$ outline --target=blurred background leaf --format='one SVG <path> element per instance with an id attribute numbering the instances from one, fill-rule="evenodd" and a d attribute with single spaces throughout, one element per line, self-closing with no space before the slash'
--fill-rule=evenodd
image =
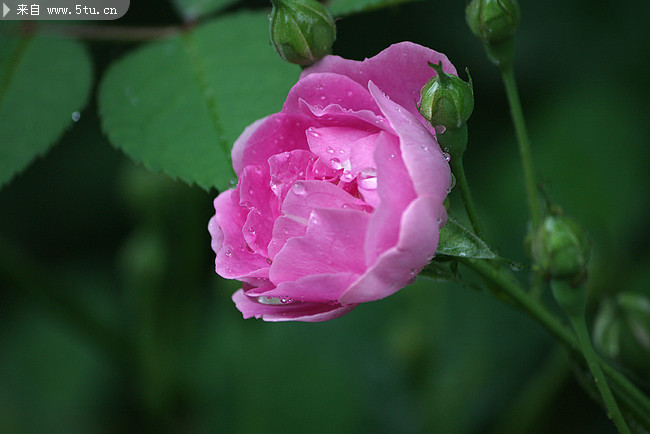
<path id="1" fill-rule="evenodd" d="M 190 21 L 213 13 L 232 5 L 238 1 L 236 0 L 171 0 L 174 6 L 183 19 Z"/>
<path id="2" fill-rule="evenodd" d="M 0 267 L 0 422 L 8 432 L 171 431 L 194 432 L 568 432 L 611 433 L 615 428 L 569 374 L 570 361 L 555 358 L 556 347 L 548 334 L 529 319 L 488 295 L 454 284 L 421 280 L 385 300 L 363 305 L 342 319 L 320 324 L 272 324 L 242 319 L 229 298 L 238 285 L 216 277 L 207 227 L 216 193 L 151 174 L 111 147 L 101 132 L 94 100 L 45 159 L 39 159 L 0 192 Z M 553 0 L 546 2 L 522 1 L 522 24 L 518 34 L 517 71 L 539 174 L 548 195 L 587 227 L 594 240 L 595 256 L 589 273 L 593 312 L 601 295 L 622 291 L 645 291 L 650 261 L 647 225 L 650 209 L 647 191 L 650 127 L 647 118 L 650 4 L 628 1 L 609 9 L 585 0 L 570 3 Z M 498 72 L 486 60 L 482 48 L 465 27 L 462 1 L 412 3 L 340 19 L 334 53 L 357 59 L 372 56 L 393 42 L 412 40 L 446 53 L 458 68 L 469 67 L 475 84 L 476 108 L 469 122 L 469 146 L 464 161 L 489 245 L 511 260 L 526 262 L 521 241 L 526 231 L 526 203 L 515 141 Z M 179 21 L 174 10 L 133 3 L 125 21 L 132 25 L 169 25 Z M 88 45 L 101 76 L 112 62 L 128 62 L 142 52 L 123 45 L 96 43 Z M 266 45 L 268 24 L 260 13 L 253 16 L 259 39 Z M 266 113 L 252 113 L 230 129 L 231 139 L 246 125 Z M 241 83 L 258 83 L 268 71 L 251 69 Z M 208 41 L 209 23 L 202 43 L 217 51 L 236 42 Z M 452 213 L 462 215 L 462 203 L 456 191 L 451 195 Z M 279 94 L 269 112 L 280 108 L 288 87 Z M 141 74 L 163 74 L 152 61 Z M 129 140 L 149 140 L 131 126 Z M 167 41 L 138 50 L 164 50 Z M 132 96 L 154 99 L 145 92 Z"/>
<path id="3" fill-rule="evenodd" d="M 38 156 L 45 154 L 50 146 L 54 145 L 68 126 L 79 116 L 79 112 L 84 108 L 90 92 L 92 69 L 91 62 L 82 44 L 68 39 L 40 37 L 20 37 L 3 35 L 0 39 L 0 121 L 0 187 L 9 182 L 15 174 L 23 170 Z M 57 56 L 50 55 L 57 52 Z"/>

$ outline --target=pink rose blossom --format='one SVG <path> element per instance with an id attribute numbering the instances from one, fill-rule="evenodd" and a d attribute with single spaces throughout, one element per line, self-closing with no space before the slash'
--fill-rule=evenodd
<path id="1" fill-rule="evenodd" d="M 441 62 L 446 73 L 456 74 L 455 69 L 444 55 L 412 43 L 404 42 L 393 45 L 374 57 L 361 62 L 329 55 L 303 72 L 299 80 L 291 90 L 281 111 L 249 125 L 235 143 L 232 151 L 233 167 L 239 179 L 238 188 L 225 191 L 214 200 L 216 213 L 209 223 L 213 249 L 216 254 L 216 272 L 223 277 L 242 281 L 242 288 L 233 295 L 234 302 L 245 318 L 254 316 L 269 321 L 324 321 L 344 315 L 361 303 L 385 298 L 410 283 L 433 256 L 437 248 L 439 228 L 447 221 L 443 204 L 451 179 L 450 169 L 431 128 L 419 114 L 416 105 L 421 87 L 436 73 L 428 64 Z"/>

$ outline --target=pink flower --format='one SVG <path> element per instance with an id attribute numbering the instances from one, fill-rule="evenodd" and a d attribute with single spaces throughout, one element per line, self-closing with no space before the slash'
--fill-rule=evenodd
<path id="1" fill-rule="evenodd" d="M 225 278 L 243 281 L 242 288 L 233 295 L 234 302 L 245 318 L 254 316 L 269 321 L 323 321 L 345 315 L 360 303 L 385 298 L 410 283 L 433 256 L 437 248 L 439 228 L 447 221 L 443 204 L 451 179 L 449 166 L 437 143 L 432 129 L 419 114 L 416 105 L 421 87 L 436 73 L 428 64 L 441 62 L 446 73 L 456 74 L 455 69 L 444 55 L 412 43 L 404 42 L 393 45 L 374 57 L 361 62 L 329 55 L 305 71 L 290 92 L 281 111 L 249 125 L 235 143 L 232 151 L 233 167 L 240 180 L 236 188 L 225 191 L 214 200 L 216 213 L 209 223 L 218 274 Z"/>

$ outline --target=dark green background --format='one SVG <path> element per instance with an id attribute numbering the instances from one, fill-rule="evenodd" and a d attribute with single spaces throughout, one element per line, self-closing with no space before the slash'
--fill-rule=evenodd
<path id="1" fill-rule="evenodd" d="M 530 398 L 519 398 L 555 350 L 551 337 L 530 319 L 483 293 L 452 284 L 420 281 L 385 300 L 364 305 L 339 320 L 316 324 L 274 324 L 242 319 L 229 298 L 237 283 L 223 281 L 213 273 L 213 254 L 206 228 L 216 191 L 208 192 L 146 172 L 112 147 L 101 133 L 94 96 L 77 121 L 50 152 L 0 191 L 0 424 L 2 432 L 81 432 L 147 430 L 186 432 L 478 432 L 523 430 L 534 432 L 613 432 L 613 426 L 570 377 L 567 363 L 559 363 L 551 377 L 558 379 L 557 389 L 550 380 Z M 595 241 L 589 286 L 594 311 L 599 298 L 622 290 L 647 292 L 650 283 L 648 171 L 650 139 L 648 66 L 650 59 L 650 3 L 639 1 L 523 1 L 515 66 L 539 175 L 550 197 L 585 225 Z M 526 261 L 521 242 L 526 228 L 526 209 L 521 170 L 500 77 L 464 24 L 464 1 L 425 1 L 340 19 L 334 53 L 357 59 L 372 56 L 391 43 L 409 39 L 445 53 L 460 71 L 469 66 L 474 81 L 476 101 L 465 164 L 489 243 L 511 260 Z M 128 16 L 114 24 L 161 25 L 180 22 L 171 7 L 161 2 L 132 1 Z M 89 42 L 98 82 L 108 65 L 132 49 L 133 44 Z M 536 416 L 514 426 L 513 417 L 526 411 Z M 452 193 L 452 207 L 460 212 L 458 192 Z"/>

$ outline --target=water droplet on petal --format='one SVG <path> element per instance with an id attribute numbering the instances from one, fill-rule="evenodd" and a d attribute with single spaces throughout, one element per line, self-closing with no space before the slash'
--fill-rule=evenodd
<path id="1" fill-rule="evenodd" d="M 282 304 L 282 303 L 281 299 L 276 297 L 261 296 L 257 298 L 257 301 L 262 304 L 269 305 L 277 305 Z"/>
<path id="2" fill-rule="evenodd" d="M 255 228 L 251 226 L 251 227 L 248 228 L 248 232 L 252 235 L 255 235 L 256 233 L 256 232 Z"/>
<path id="3" fill-rule="evenodd" d="M 377 187 L 377 170 L 373 167 L 368 167 L 361 170 L 357 177 L 357 181 L 359 186 L 360 187 L 367 190 L 375 190 Z"/>
<path id="4" fill-rule="evenodd" d="M 225 256 L 227 257 L 231 257 L 232 255 L 232 251 L 228 250 L 225 252 Z"/>
<path id="5" fill-rule="evenodd" d="M 304 195 L 306 192 L 304 183 L 300 182 L 296 182 L 292 187 L 295 194 L 300 195 Z"/>
<path id="6" fill-rule="evenodd" d="M 426 258 L 427 260 L 427 262 L 431 262 L 435 257 L 435 254 L 431 255 L 430 255 Z"/>
<path id="7" fill-rule="evenodd" d="M 449 153 L 447 152 L 443 152 L 443 156 L 446 161 L 449 162 L 451 159 L 451 157 Z"/>
<path id="8" fill-rule="evenodd" d="M 293 299 L 289 298 L 281 298 L 280 301 L 282 304 L 288 304 L 293 303 Z"/>
<path id="9" fill-rule="evenodd" d="M 353 97 L 354 95 L 355 94 L 351 91 L 348 91 L 347 94 L 348 97 Z"/>
<path id="10" fill-rule="evenodd" d="M 327 146 L 326 149 L 327 152 L 331 154 L 335 153 L 334 152 L 334 150 L 331 146 Z"/>
<path id="11" fill-rule="evenodd" d="M 342 181 L 350 183 L 354 178 L 354 175 L 349 170 L 345 170 L 342 174 L 340 178 Z"/>
<path id="12" fill-rule="evenodd" d="M 447 190 L 448 195 L 451 192 L 454 187 L 456 183 L 456 179 L 454 175 L 452 173 L 451 176 L 451 183 Z"/>
<path id="13" fill-rule="evenodd" d="M 315 127 L 311 127 L 306 130 L 307 134 L 308 134 L 313 137 L 319 137 L 320 135 L 316 130 L 316 128 Z"/>
<path id="14" fill-rule="evenodd" d="M 439 126 L 435 126 L 434 129 L 437 134 L 442 134 L 446 131 L 446 127 L 442 125 L 437 125 Z"/>
<path id="15" fill-rule="evenodd" d="M 338 158 L 332 158 L 330 161 L 331 166 L 336 170 L 340 170 L 343 166 L 341 162 Z"/>
<path id="16" fill-rule="evenodd" d="M 272 264 L 272 260 L 270 258 L 266 258 L 266 262 L 270 265 Z"/>

